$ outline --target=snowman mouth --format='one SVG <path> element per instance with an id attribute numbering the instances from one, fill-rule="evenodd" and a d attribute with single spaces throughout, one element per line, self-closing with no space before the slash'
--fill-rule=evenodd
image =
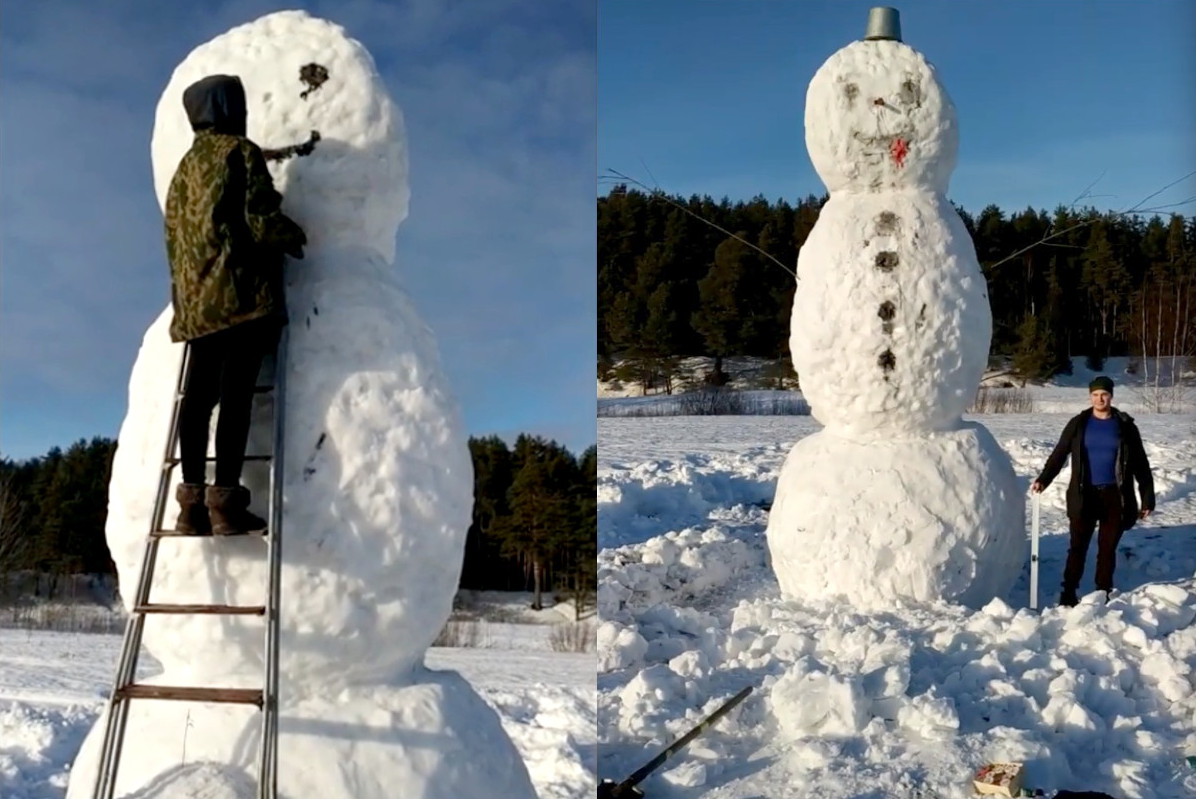
<path id="1" fill-rule="evenodd" d="M 867 152 L 877 156 L 885 156 L 898 168 L 903 167 L 910 151 L 911 131 L 902 132 L 891 135 L 876 134 L 870 136 L 857 131 L 853 135 L 854 139 L 870 148 Z"/>
<path id="2" fill-rule="evenodd" d="M 264 148 L 262 151 L 265 159 L 269 161 L 281 161 L 294 156 L 301 157 L 310 155 L 313 151 L 316 143 L 320 141 L 321 137 L 318 130 L 312 130 L 309 138 L 305 143 L 290 145 L 276 149 Z"/>
<path id="3" fill-rule="evenodd" d="M 860 143 L 878 148 L 882 150 L 891 146 L 895 141 L 902 140 L 906 142 L 911 142 L 912 138 L 912 131 L 908 130 L 904 130 L 891 134 L 884 134 L 880 133 L 868 135 L 858 131 L 853 132 L 853 138 Z"/>

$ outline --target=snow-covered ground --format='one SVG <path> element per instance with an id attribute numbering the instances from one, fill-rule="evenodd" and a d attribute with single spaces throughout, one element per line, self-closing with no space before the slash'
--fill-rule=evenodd
<path id="1" fill-rule="evenodd" d="M 546 639 L 554 626 L 485 622 L 485 643 L 493 648 L 431 648 L 425 661 L 430 669 L 458 671 L 498 711 L 505 729 L 523 757 L 540 798 L 579 798 L 593 796 L 596 782 L 595 761 L 596 722 L 594 653 L 552 653 Z M 83 739 L 93 725 L 110 688 L 120 648 L 121 636 L 0 629 L 0 798 L 47 798 L 64 796 L 70 768 Z M 151 657 L 142 656 L 143 676 L 158 671 Z"/>
<path id="2" fill-rule="evenodd" d="M 1093 790 L 1126 797 L 1194 797 L 1195 699 L 1196 418 L 1191 404 L 1183 414 L 1135 414 L 1153 466 L 1158 500 L 1155 514 L 1122 537 L 1116 579 L 1120 593 L 1106 604 L 1097 592 L 1072 609 L 1055 606 L 1066 553 L 1065 473 L 1042 495 L 1039 610 L 1029 610 L 1028 567 L 1009 594 L 978 611 L 946 604 L 908 605 L 869 615 L 842 603 L 804 604 L 783 602 L 767 560 L 764 531 L 779 469 L 792 443 L 820 427 L 811 417 L 680 417 L 599 420 L 599 772 L 619 781 L 747 684 L 755 689 L 730 715 L 642 784 L 649 797 L 969 797 L 973 770 L 990 761 L 1017 760 L 1026 766 L 1026 785 L 1046 790 Z M 1038 408 L 1062 402 L 1059 413 L 978 415 L 1012 457 L 1019 478 L 1027 484 L 1042 466 L 1070 414 L 1086 406 L 1086 390 L 1064 386 L 1034 389 Z M 1094 549 L 1081 591 L 1091 589 Z M 1116 402 L 1122 408 L 1128 391 L 1118 386 Z"/>

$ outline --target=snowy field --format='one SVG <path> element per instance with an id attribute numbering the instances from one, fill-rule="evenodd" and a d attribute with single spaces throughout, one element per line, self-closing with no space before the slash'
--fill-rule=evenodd
<path id="1" fill-rule="evenodd" d="M 599 776 L 620 780 L 742 688 L 751 685 L 755 691 L 726 718 L 641 785 L 650 797 L 970 797 L 972 772 L 989 761 L 1015 760 L 1026 764 L 1026 785 L 1044 790 L 1100 791 L 1118 797 L 1194 797 L 1195 733 L 1196 430 L 1193 405 L 1182 414 L 1135 413 L 1154 470 L 1158 510 L 1121 540 L 1116 578 L 1119 593 L 1106 605 L 1100 593 L 1086 595 L 1074 610 L 1055 606 L 1066 553 L 1065 471 L 1042 496 L 1039 611 L 1029 610 L 1028 568 L 1008 595 L 978 611 L 949 605 L 899 605 L 885 613 L 865 614 L 841 604 L 783 603 L 768 563 L 764 532 L 779 470 L 793 442 L 819 429 L 812 417 L 679 417 L 599 420 Z M 1040 414 L 972 416 L 988 427 L 1007 452 L 1025 486 L 1040 469 L 1071 413 L 1086 407 L 1086 390 L 1051 387 L 1034 391 Z M 1080 593 L 1092 589 L 1094 547 Z M 1129 410 L 1128 393 L 1118 388 L 1117 406 Z"/>
<path id="2" fill-rule="evenodd" d="M 431 648 L 425 661 L 431 669 L 459 671 L 499 714 L 505 729 L 524 758 L 540 798 L 580 798 L 594 795 L 596 726 L 594 653 L 552 653 L 546 641 L 550 625 L 509 624 L 485 622 L 486 640 L 495 647 L 507 642 L 514 649 Z M 101 709 L 110 687 L 121 645 L 121 636 L 0 629 L 0 798 L 51 798 L 64 796 L 72 761 Z M 154 673 L 152 659 L 143 656 L 144 674 Z"/>

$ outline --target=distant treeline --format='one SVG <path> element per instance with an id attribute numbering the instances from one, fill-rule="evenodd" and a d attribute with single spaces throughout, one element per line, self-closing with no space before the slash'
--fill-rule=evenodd
<path id="1" fill-rule="evenodd" d="M 461 587 L 473 589 L 553 589 L 586 597 L 595 587 L 595 447 L 590 448 L 577 458 L 555 442 L 522 434 L 511 449 L 496 436 L 469 440 L 475 468 L 475 505 L 465 553 Z M 43 456 L 21 461 L 0 459 L 0 578 L 11 572 L 29 570 L 54 576 L 80 573 L 111 574 L 116 572 L 104 536 L 111 464 L 118 443 L 105 437 L 79 441 L 64 451 L 56 447 Z M 174 519 L 174 500 L 167 519 Z"/>
<path id="2" fill-rule="evenodd" d="M 613 363 L 622 359 L 623 380 L 667 380 L 674 357 L 703 355 L 717 359 L 714 379 L 720 381 L 720 360 L 736 354 L 785 360 L 795 279 L 764 255 L 709 225 L 706 220 L 753 244 L 791 269 L 827 198 L 810 196 L 793 204 L 783 200 L 715 201 L 710 197 L 655 196 L 620 185 L 598 200 L 598 371 L 601 378 L 611 377 Z M 1118 355 L 1156 356 L 1195 355 L 1196 308 L 1195 219 L 1174 215 L 1167 220 L 1060 207 L 1051 214 L 1030 208 L 1010 216 L 991 204 L 975 215 L 955 206 L 972 237 L 989 289 L 993 318 L 992 357 L 1009 359 L 1021 377 L 1045 377 L 1069 367 L 1069 355 L 1086 355 L 1094 362 Z M 1047 235 L 1064 233 L 1038 245 Z M 686 207 L 694 217 L 666 200 Z"/>

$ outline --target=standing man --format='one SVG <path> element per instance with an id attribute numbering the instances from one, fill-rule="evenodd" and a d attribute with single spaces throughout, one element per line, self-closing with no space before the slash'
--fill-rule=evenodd
<path id="1" fill-rule="evenodd" d="M 1070 530 L 1070 543 L 1059 604 L 1072 606 L 1078 603 L 1077 589 L 1083 574 L 1088 549 L 1094 529 L 1100 524 L 1095 579 L 1096 588 L 1111 594 L 1117 546 L 1123 532 L 1153 511 L 1155 504 L 1152 474 L 1139 431 L 1132 418 L 1111 405 L 1114 383 L 1107 376 L 1098 376 L 1089 385 L 1091 407 L 1071 419 L 1063 430 L 1060 440 L 1031 488 L 1034 493 L 1041 493 L 1061 470 L 1069 454 L 1071 459 L 1071 476 L 1066 495 Z M 1140 491 L 1140 507 L 1133 486 L 1135 477 Z"/>
<path id="2" fill-rule="evenodd" d="M 286 322 L 282 273 L 284 252 L 301 259 L 306 238 L 299 226 L 280 211 L 281 197 L 275 190 L 261 149 L 246 137 L 246 100 L 238 77 L 213 74 L 186 88 L 182 100 L 196 137 L 191 148 L 182 159 L 168 189 L 165 211 L 166 247 L 171 270 L 174 317 L 170 329 L 172 340 L 190 342 L 191 365 L 180 409 L 179 432 L 183 482 L 175 490 L 181 511 L 175 528 L 181 533 L 229 535 L 264 529 L 267 522 L 248 511 L 250 495 L 240 482 L 249 430 L 254 388 L 263 357 L 276 345 L 281 325 Z M 215 485 L 206 486 L 206 457 L 212 411 L 220 403 L 216 435 Z"/>

